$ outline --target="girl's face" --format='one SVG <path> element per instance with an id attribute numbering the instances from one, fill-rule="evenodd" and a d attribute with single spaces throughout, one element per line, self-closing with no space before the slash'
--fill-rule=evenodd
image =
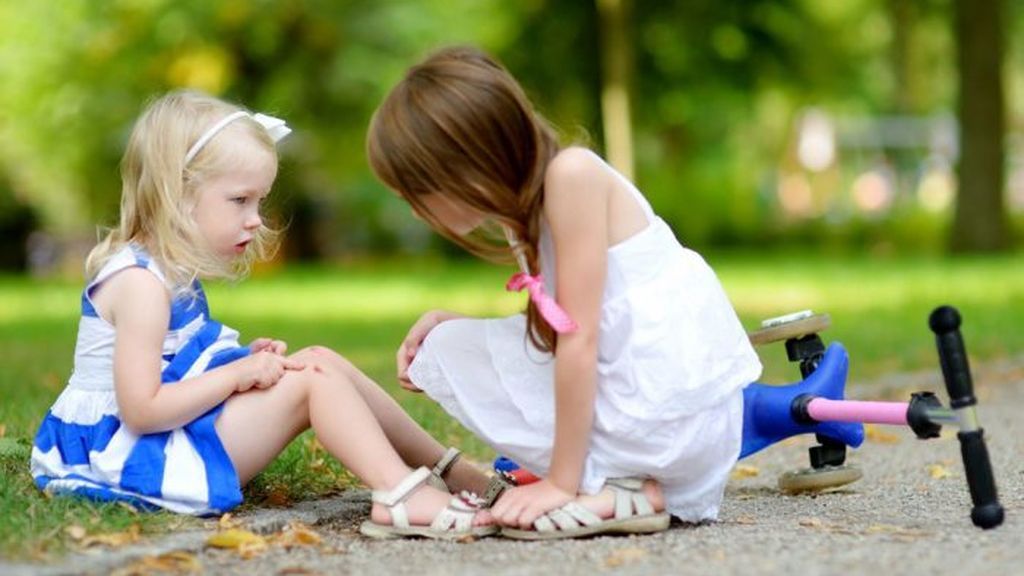
<path id="1" fill-rule="evenodd" d="M 213 175 L 198 186 L 197 192 L 198 198 L 193 214 L 200 232 L 213 253 L 228 261 L 243 255 L 254 234 L 261 226 L 260 203 L 269 194 L 277 172 L 277 162 L 275 156 L 250 137 L 239 131 L 225 132 L 222 137 L 232 139 L 218 144 L 228 147 L 230 156 L 225 162 L 230 161 L 230 168 Z"/>
<path id="2" fill-rule="evenodd" d="M 430 213 L 443 222 L 457 235 L 464 236 L 483 224 L 486 219 L 486 215 L 478 210 L 441 193 L 434 192 L 419 197 Z"/>

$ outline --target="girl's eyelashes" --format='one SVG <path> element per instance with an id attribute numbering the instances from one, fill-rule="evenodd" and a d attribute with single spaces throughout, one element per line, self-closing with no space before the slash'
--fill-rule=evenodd
<path id="1" fill-rule="evenodd" d="M 244 194 L 230 197 L 229 201 L 240 205 L 244 205 L 252 201 L 254 201 L 261 206 L 267 198 L 267 194 L 258 194 L 254 193 L 252 194 Z"/>

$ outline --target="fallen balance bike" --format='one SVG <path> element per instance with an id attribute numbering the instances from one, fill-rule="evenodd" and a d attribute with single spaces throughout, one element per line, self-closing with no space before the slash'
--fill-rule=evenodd
<path id="1" fill-rule="evenodd" d="M 783 386 L 754 383 L 744 389 L 744 420 L 740 460 L 789 437 L 813 433 L 818 444 L 809 449 L 810 467 L 780 475 L 779 488 L 786 492 L 820 491 L 845 485 L 862 478 L 861 470 L 845 463 L 847 447 L 857 448 L 864 440 L 864 423 L 908 426 L 919 439 L 938 438 L 942 425 L 956 425 L 972 504 L 972 523 L 981 528 L 994 528 L 1002 523 L 1005 514 L 999 502 L 983 432 L 975 411 L 976 400 L 962 337 L 959 330 L 961 319 L 955 308 L 943 306 L 934 310 L 929 318 L 929 326 L 934 333 L 941 367 L 950 403 L 946 408 L 932 392 L 914 392 L 908 402 L 892 402 L 849 400 L 844 398 L 849 359 L 841 344 L 833 343 L 826 347 L 819 334 L 830 326 L 829 316 L 805 311 L 763 321 L 762 328 L 748 335 L 755 347 L 784 340 L 789 361 L 798 363 L 803 381 Z M 511 485 L 525 484 L 538 480 L 536 476 L 505 457 L 495 461 L 495 470 Z"/>

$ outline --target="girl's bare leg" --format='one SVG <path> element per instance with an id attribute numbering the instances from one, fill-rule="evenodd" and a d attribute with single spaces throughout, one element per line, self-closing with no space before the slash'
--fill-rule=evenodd
<path id="1" fill-rule="evenodd" d="M 311 426 L 325 449 L 374 490 L 391 490 L 411 471 L 392 445 L 369 405 L 347 374 L 339 370 L 337 363 L 324 361 L 322 348 L 302 350 L 294 356 L 306 364 L 305 370 L 287 373 L 276 385 L 264 390 L 254 390 L 230 396 L 215 426 L 243 484 L 266 466 L 298 433 Z M 410 523 L 427 525 L 447 503 L 449 495 L 426 486 L 415 492 L 407 502 Z M 374 504 L 371 516 L 375 522 L 390 523 L 390 518 L 384 507 Z M 490 517 L 477 515 L 476 523 L 485 523 Z"/>
<path id="2" fill-rule="evenodd" d="M 433 467 L 443 455 L 446 449 L 423 429 L 399 406 L 397 402 L 376 383 L 343 357 L 326 348 L 314 347 L 311 351 L 347 375 L 372 411 L 388 439 L 405 462 L 412 467 L 426 466 Z M 482 495 L 486 489 L 489 479 L 487 475 L 468 462 L 459 459 L 443 478 L 453 491 L 467 490 Z"/>

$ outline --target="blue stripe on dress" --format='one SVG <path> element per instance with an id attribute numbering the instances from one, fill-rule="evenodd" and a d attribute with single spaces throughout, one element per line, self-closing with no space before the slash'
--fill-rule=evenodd
<path id="1" fill-rule="evenodd" d="M 77 474 L 69 474 L 61 478 L 53 478 L 41 476 L 35 478 L 35 484 L 41 490 L 46 491 L 48 487 L 52 487 L 51 493 L 63 494 L 68 493 L 77 495 L 93 501 L 102 502 L 120 501 L 128 503 L 144 511 L 158 511 L 160 507 L 138 497 L 113 490 L 106 486 L 95 481 Z M 88 484 L 72 486 L 67 485 L 75 481 L 80 481 Z"/>
<path id="2" fill-rule="evenodd" d="M 170 436 L 171 432 L 162 432 L 141 436 L 132 448 L 124 464 L 119 485 L 121 489 L 152 497 L 161 497 L 164 472 L 166 461 L 165 448 Z"/>
<path id="3" fill-rule="evenodd" d="M 88 296 L 88 291 L 83 291 L 81 298 L 81 312 L 82 316 L 89 317 L 93 317 L 98 318 L 99 316 L 98 312 L 95 309 Z"/>
<path id="4" fill-rule="evenodd" d="M 196 297 L 184 296 L 177 298 L 171 303 L 171 307 L 169 325 L 169 330 L 177 330 L 187 325 L 192 322 L 198 317 L 203 316 L 208 317 L 209 313 L 205 298 L 201 294 L 197 294 Z"/>
<path id="5" fill-rule="evenodd" d="M 49 452 L 55 445 L 61 455 L 62 462 L 67 465 L 89 464 L 89 451 L 103 452 L 121 424 L 117 417 L 108 414 L 94 424 L 87 425 L 64 422 L 48 411 L 35 437 L 34 444 L 41 452 Z"/>
<path id="6" fill-rule="evenodd" d="M 227 511 L 241 503 L 243 498 L 237 473 L 229 456 L 218 436 L 215 427 L 215 422 L 225 404 L 221 403 L 198 419 L 185 426 L 184 430 L 189 440 L 204 462 L 206 473 L 208 500 L 210 508 L 219 511 Z"/>
<path id="7" fill-rule="evenodd" d="M 181 380 L 188 372 L 206 349 L 216 341 L 220 334 L 223 325 L 210 319 L 191 337 L 187 343 L 178 350 L 174 358 L 162 372 L 160 380 L 164 383 L 173 383 Z"/>

